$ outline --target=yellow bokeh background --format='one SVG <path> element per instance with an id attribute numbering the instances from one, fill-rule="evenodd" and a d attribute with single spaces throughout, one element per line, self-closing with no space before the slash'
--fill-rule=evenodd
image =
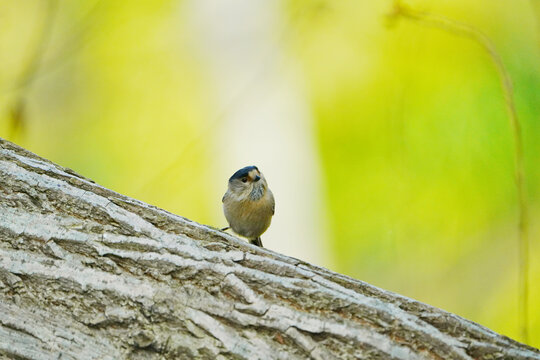
<path id="1" fill-rule="evenodd" d="M 101 185 L 213 227 L 225 226 L 220 201 L 228 177 L 249 158 L 262 167 L 277 198 L 275 223 L 263 239 L 266 247 L 307 260 L 468 318 L 520 341 L 518 314 L 518 206 L 514 172 L 514 140 L 497 71 L 491 58 L 475 40 L 404 18 L 390 18 L 393 1 L 230 0 L 219 6 L 210 0 L 151 0 L 129 2 L 0 0 L 0 136 L 97 181 Z M 540 1 L 446 1 L 420 0 L 407 3 L 413 8 L 466 23 L 486 34 L 493 41 L 512 79 L 517 110 L 522 126 L 527 199 L 529 208 L 530 262 L 529 345 L 540 346 L 540 49 Z M 287 253 L 289 243 L 304 244 Z"/>

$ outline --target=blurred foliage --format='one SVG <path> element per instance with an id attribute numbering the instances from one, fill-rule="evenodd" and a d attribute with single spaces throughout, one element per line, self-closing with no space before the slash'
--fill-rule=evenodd
<path id="1" fill-rule="evenodd" d="M 401 19 L 394 22 L 384 21 L 391 8 L 391 2 L 316 2 L 299 0 L 290 2 L 289 15 L 299 34 L 289 43 L 290 49 L 301 61 L 317 121 L 330 215 L 337 270 L 457 313 L 514 337 L 518 338 L 517 285 L 518 274 L 517 203 L 514 173 L 512 134 L 496 69 L 481 47 L 467 39 Z M 523 125 L 527 190 L 532 211 L 531 288 L 532 344 L 540 344 L 540 288 L 539 245 L 540 135 L 539 29 L 528 2 L 503 3 L 451 1 L 419 1 L 411 3 L 423 10 L 459 19 L 481 29 L 494 40 L 513 78 L 519 116 Z"/>
<path id="2" fill-rule="evenodd" d="M 293 62 L 300 68 L 316 127 L 329 224 L 334 270 L 451 311 L 518 339 L 518 281 L 517 200 L 514 180 L 513 139 L 497 74 L 486 52 L 470 40 L 405 20 L 388 21 L 392 1 L 339 1 L 283 0 L 283 27 L 275 30 Z M 221 224 L 220 204 L 214 200 L 224 188 L 211 177 L 216 148 L 210 146 L 219 135 L 220 123 L 211 81 L 193 46 L 199 41 L 189 28 L 190 12 L 183 2 L 168 0 L 128 2 L 84 1 L 76 2 L 58 1 L 53 14 L 49 9 L 53 1 L 0 1 L 0 110 L 0 134 L 43 156 L 70 167 L 108 187 L 204 223 Z M 523 126 L 526 178 L 531 222 L 530 345 L 540 346 L 540 145 L 540 14 L 537 0 L 508 2 L 411 0 L 410 5 L 465 22 L 482 30 L 494 41 L 513 79 L 518 113 Z M 18 85 L 41 42 L 43 31 L 51 31 L 47 46 L 40 50 L 35 70 L 24 86 Z M 47 17 L 55 16 L 50 26 Z"/>

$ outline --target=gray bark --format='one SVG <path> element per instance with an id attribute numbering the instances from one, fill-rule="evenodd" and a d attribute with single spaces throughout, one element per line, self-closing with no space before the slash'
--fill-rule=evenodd
<path id="1" fill-rule="evenodd" d="M 0 358 L 37 359 L 207 358 L 212 359 L 347 359 L 540 359 L 538 350 L 519 343 L 463 318 L 359 281 L 247 243 L 219 230 L 205 226 L 106 189 L 75 173 L 0 139 Z"/>

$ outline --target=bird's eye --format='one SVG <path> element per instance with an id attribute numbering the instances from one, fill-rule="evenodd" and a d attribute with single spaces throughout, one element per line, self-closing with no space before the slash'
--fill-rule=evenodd
<path id="1" fill-rule="evenodd" d="M 248 177 L 242 177 L 241 180 L 243 183 L 246 183 L 248 179 L 246 178 Z"/>

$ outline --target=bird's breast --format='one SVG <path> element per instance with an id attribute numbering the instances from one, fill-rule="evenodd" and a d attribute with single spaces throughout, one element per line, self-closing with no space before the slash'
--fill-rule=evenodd
<path id="1" fill-rule="evenodd" d="M 273 213 L 273 198 L 271 192 L 267 191 L 262 197 L 254 201 L 249 197 L 241 199 L 233 197 L 228 198 L 223 204 L 225 216 L 232 229 L 237 233 L 248 238 L 255 238 L 261 235 L 269 227 Z"/>

